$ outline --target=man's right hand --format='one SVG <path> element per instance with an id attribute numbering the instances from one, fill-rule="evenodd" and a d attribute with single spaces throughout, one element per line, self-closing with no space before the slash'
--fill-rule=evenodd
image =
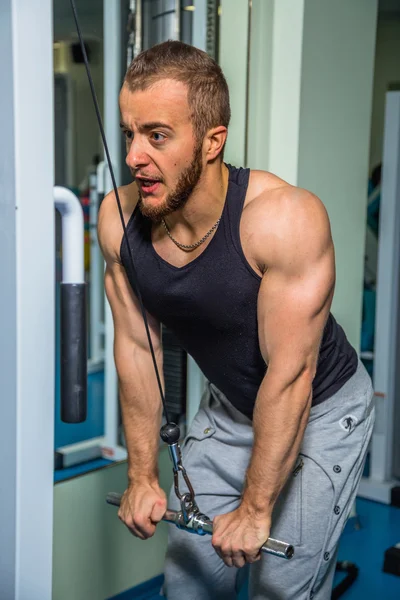
<path id="1" fill-rule="evenodd" d="M 161 520 L 164 515 L 167 508 L 167 499 L 163 490 L 159 487 L 157 483 L 137 483 L 130 485 L 123 495 L 118 513 L 120 520 L 126 525 L 133 535 L 143 540 L 150 538 L 154 535 L 157 523 Z"/>

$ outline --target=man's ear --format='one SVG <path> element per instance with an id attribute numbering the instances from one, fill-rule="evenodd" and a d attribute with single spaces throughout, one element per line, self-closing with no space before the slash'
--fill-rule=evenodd
<path id="1" fill-rule="evenodd" d="M 209 130 L 206 135 L 206 159 L 208 163 L 216 159 L 223 149 L 227 138 L 227 128 L 223 126 L 219 126 Z"/>

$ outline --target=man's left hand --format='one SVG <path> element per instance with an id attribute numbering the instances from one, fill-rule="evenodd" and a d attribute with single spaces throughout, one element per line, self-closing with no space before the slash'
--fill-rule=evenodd
<path id="1" fill-rule="evenodd" d="M 271 523 L 270 517 L 266 516 L 254 515 L 246 506 L 242 505 L 239 508 L 229 513 L 215 517 L 213 521 L 213 529 L 212 544 L 217 553 L 227 566 L 243 567 L 245 563 L 253 563 L 259 560 L 261 556 L 260 549 L 269 536 Z"/>

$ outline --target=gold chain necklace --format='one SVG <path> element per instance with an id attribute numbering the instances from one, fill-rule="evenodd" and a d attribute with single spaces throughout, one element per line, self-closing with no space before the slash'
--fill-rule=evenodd
<path id="1" fill-rule="evenodd" d="M 162 219 L 162 223 L 165 229 L 167 234 L 173 243 L 178 247 L 183 250 L 193 250 L 203 244 L 206 240 L 218 226 L 220 222 L 220 217 L 215 224 L 211 228 L 199 241 L 193 244 L 188 245 L 182 244 L 175 239 L 172 235 L 164 219 Z"/>

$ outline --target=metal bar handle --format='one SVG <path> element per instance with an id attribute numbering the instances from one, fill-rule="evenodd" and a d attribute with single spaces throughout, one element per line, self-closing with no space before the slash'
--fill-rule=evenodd
<path id="1" fill-rule="evenodd" d="M 290 544 L 272 538 L 268 538 L 261 548 L 262 552 L 286 559 L 291 559 L 294 554 L 294 547 Z M 176 525 L 181 529 L 186 529 L 192 532 L 196 530 L 185 527 L 181 514 L 182 513 L 168 509 L 167 510 L 162 520 Z M 119 507 L 121 501 L 122 495 L 114 492 L 108 493 L 106 499 L 107 503 Z M 213 532 L 213 523 L 209 520 L 202 520 L 199 526 L 203 533 L 212 534 Z"/>

